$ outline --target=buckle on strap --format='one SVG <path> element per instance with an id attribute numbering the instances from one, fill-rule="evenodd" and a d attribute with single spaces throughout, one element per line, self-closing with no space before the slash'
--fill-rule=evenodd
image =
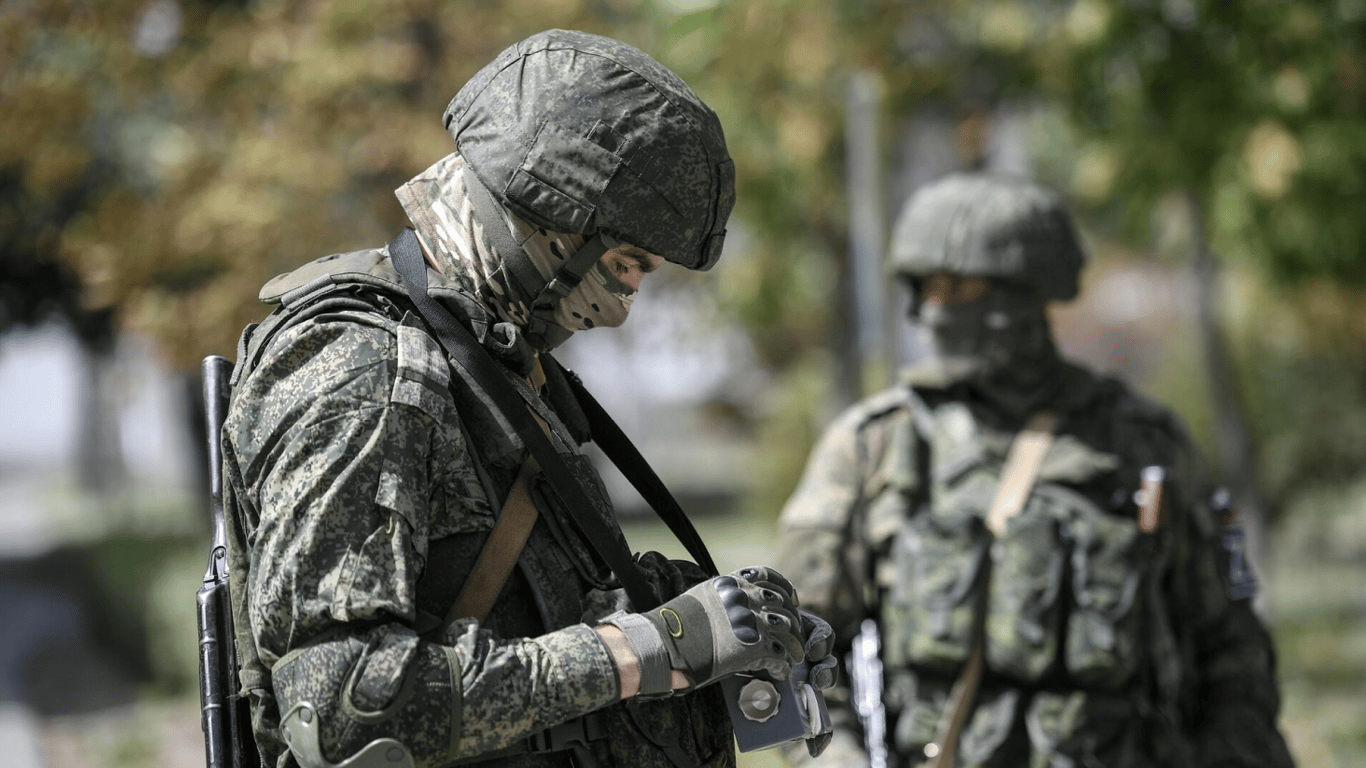
<path id="1" fill-rule="evenodd" d="M 607 734 L 606 719 L 601 713 L 594 712 L 568 721 L 532 735 L 528 740 L 529 752 L 537 753 L 563 751 L 577 745 L 586 745 L 591 742 L 605 738 Z"/>

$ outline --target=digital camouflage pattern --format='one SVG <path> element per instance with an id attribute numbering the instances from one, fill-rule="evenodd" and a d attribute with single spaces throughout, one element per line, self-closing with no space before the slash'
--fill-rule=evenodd
<path id="1" fill-rule="evenodd" d="M 446 109 L 444 121 L 461 154 L 500 204 L 532 223 L 553 232 L 588 234 L 599 230 L 690 269 L 709 269 L 720 256 L 726 222 L 734 204 L 734 172 L 718 117 L 676 75 L 640 50 L 616 40 L 580 32 L 550 29 L 511 46 L 469 80 Z"/>
<path id="2" fill-rule="evenodd" d="M 1070 300 L 1078 294 L 1078 277 L 1085 257 L 1069 215 L 1056 195 L 1031 181 L 982 174 L 956 173 L 921 188 L 906 202 L 893 228 L 890 250 L 891 269 L 900 276 L 917 277 L 939 272 L 1011 279 L 1031 286 L 1045 300 Z"/>
<path id="3" fill-rule="evenodd" d="M 397 276 L 382 249 L 327 256 L 268 283 L 261 296 L 285 307 L 245 334 L 223 437 L 237 640 L 244 653 L 242 687 L 252 700 L 257 737 L 269 764 L 294 765 L 279 733 L 279 717 L 297 702 L 308 701 L 318 711 L 323 754 L 340 762 L 377 737 L 393 737 L 410 749 L 419 766 L 434 766 L 519 746 L 534 733 L 588 712 L 603 711 L 609 738 L 593 745 L 598 766 L 671 766 L 664 751 L 649 740 L 663 740 L 700 766 L 733 766 L 734 754 L 725 708 L 711 689 L 657 703 L 621 705 L 613 661 L 591 627 L 597 607 L 616 587 L 553 494 L 537 483 L 532 495 L 542 512 L 516 570 L 484 625 L 461 619 L 437 636 L 434 631 L 463 584 L 526 455 L 513 434 L 451 363 L 414 313 L 406 312 Z M 600 481 L 579 449 L 563 394 L 552 381 L 538 392 L 523 375 L 532 352 L 507 349 L 526 342 L 505 335 L 462 285 L 433 274 L 433 292 L 508 366 L 507 381 L 551 428 L 554 443 L 599 503 L 595 513 L 614 519 Z M 665 599 L 695 583 L 701 571 L 651 555 L 641 560 Z M 508 755 L 489 765 L 569 766 L 569 752 Z"/>
<path id="4" fill-rule="evenodd" d="M 544 477 L 534 475 L 527 490 L 539 514 L 512 573 L 485 620 L 442 622 L 468 578 L 528 453 L 509 423 L 463 366 L 453 365 L 408 298 L 384 248 L 326 256 L 265 284 L 260 298 L 280 308 L 241 337 L 223 440 L 233 604 L 242 693 L 252 701 L 253 726 L 264 757 L 281 768 L 295 764 L 280 735 L 281 715 L 306 701 L 318 714 L 321 752 L 332 763 L 345 760 L 379 737 L 403 743 L 419 766 L 466 764 L 599 767 L 734 766 L 733 736 L 718 691 L 706 688 L 662 701 L 621 703 L 614 661 L 592 628 L 605 604 L 620 607 L 619 586 L 575 521 L 592 514 L 626 547 L 601 479 L 579 447 L 590 435 L 563 373 L 538 357 L 574 331 L 623 321 L 633 292 L 596 261 L 611 236 L 696 270 L 716 262 L 734 197 L 733 171 L 717 117 L 671 72 L 631 46 L 595 35 L 551 30 L 512 46 L 462 88 L 444 116 L 458 149 L 396 192 L 435 268 L 428 290 L 500 365 L 503 382 L 535 415 L 590 501 L 571 515 Z M 662 603 L 700 581 L 696 568 L 641 556 Z M 569 751 L 536 751 L 548 727 L 591 722 L 592 742 Z M 539 293 L 577 283 L 553 308 Z"/>
<path id="5" fill-rule="evenodd" d="M 985 632 L 986 674 L 959 744 L 959 766 L 1219 766 L 1291 766 L 1291 759 L 1275 724 L 1279 703 L 1270 639 L 1244 599 L 1220 570 L 1204 482 L 1190 443 L 1173 416 L 1118 384 L 1067 364 L 1068 385 L 1043 406 L 1062 416 L 1033 492 L 1000 541 L 993 541 L 982 520 L 994 496 L 1004 457 L 1023 420 L 976 398 L 963 385 L 942 389 L 905 383 L 852 407 L 832 424 L 811 457 L 804 478 L 782 513 L 782 569 L 801 593 L 804 607 L 828 619 L 846 646 L 863 618 L 876 617 L 882 631 L 888 746 L 900 765 L 918 765 L 934 736 L 950 689 L 978 631 Z M 1138 530 L 1134 497 L 1143 466 L 1169 468 L 1167 516 L 1155 534 Z M 837 733 L 826 757 L 832 765 L 867 765 L 861 729 L 844 692 L 830 696 Z M 799 749 L 788 751 L 794 766 L 808 763 Z"/>

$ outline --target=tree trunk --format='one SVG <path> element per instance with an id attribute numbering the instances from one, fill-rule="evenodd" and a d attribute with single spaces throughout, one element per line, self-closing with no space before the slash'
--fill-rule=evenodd
<path id="1" fill-rule="evenodd" d="M 81 489 L 104 503 L 124 488 L 127 478 L 127 470 L 124 460 L 121 443 L 116 384 L 116 358 L 112 350 L 81 344 L 84 380 L 78 394 L 78 434 L 76 452 L 77 475 Z"/>
<path id="2" fill-rule="evenodd" d="M 1192 218 L 1192 246 L 1191 269 L 1196 287 L 1196 320 L 1214 418 L 1216 444 L 1215 469 L 1219 480 L 1228 488 L 1247 537 L 1248 553 L 1255 565 L 1265 562 L 1265 529 L 1267 521 L 1274 517 L 1259 486 L 1257 478 L 1257 448 L 1238 384 L 1238 374 L 1225 336 L 1219 312 L 1220 272 L 1218 260 L 1209 247 L 1204 203 L 1196 194 L 1187 194 Z M 1265 611 L 1266 599 L 1264 592 L 1257 597 L 1257 609 Z"/>

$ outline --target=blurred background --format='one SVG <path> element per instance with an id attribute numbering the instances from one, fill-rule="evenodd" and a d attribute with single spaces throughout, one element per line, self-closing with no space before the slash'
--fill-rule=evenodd
<path id="1" fill-rule="evenodd" d="M 405 222 L 391 190 L 453 149 L 439 115 L 466 78 L 508 44 L 548 26 L 602 32 L 639 46 L 679 73 L 720 114 L 736 164 L 740 196 L 722 264 L 706 276 L 666 269 L 650 281 L 624 329 L 578 335 L 559 353 L 615 415 L 691 511 L 723 568 L 767 559 L 776 516 L 822 426 L 844 405 L 891 382 L 893 370 L 916 354 L 901 329 L 904 299 L 882 278 L 886 231 L 898 206 L 917 185 L 959 168 L 1034 175 L 1072 203 L 1092 255 L 1081 298 L 1055 312 L 1059 343 L 1066 354 L 1121 377 L 1180 412 L 1252 528 L 1264 590 L 1261 606 L 1278 641 L 1284 726 L 1301 766 L 1366 765 L 1366 0 L 973 0 L 818 2 L 814 0 L 0 0 L 0 752 L 6 765 L 52 768 L 202 765 L 193 602 L 207 559 L 208 529 L 198 364 L 207 353 L 232 357 L 240 328 L 266 314 L 254 296 L 265 279 L 321 254 L 382 244 Z M 617 499 L 633 547 L 682 553 L 623 488 Z M 781 766 L 774 754 L 741 757 L 744 766 Z"/>

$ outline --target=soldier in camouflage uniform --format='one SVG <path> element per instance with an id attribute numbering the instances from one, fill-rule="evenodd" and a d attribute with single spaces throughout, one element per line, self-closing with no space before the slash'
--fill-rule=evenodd
<path id="1" fill-rule="evenodd" d="M 1076 296 L 1083 255 L 1068 216 L 1054 195 L 1026 181 L 956 174 L 924 187 L 907 202 L 894 229 L 891 267 L 912 294 L 911 325 L 932 352 L 894 387 L 854 405 L 835 420 L 814 451 L 800 485 L 782 513 L 783 549 L 778 566 L 792 577 L 808 608 L 829 619 L 845 648 L 866 619 L 875 619 L 880 632 L 886 748 L 891 766 L 937 765 L 973 766 L 1279 768 L 1293 763 L 1276 725 L 1279 698 L 1270 639 L 1249 605 L 1255 587 L 1238 556 L 1236 527 L 1213 514 L 1192 447 L 1175 416 L 1116 382 L 1060 359 L 1053 344 L 1044 305 Z M 1055 415 L 1052 437 L 1023 500 L 997 537 L 983 520 L 996 497 L 1007 453 L 1028 422 L 1039 412 Z M 837 732 L 823 763 L 868 766 L 863 726 L 840 688 L 831 697 Z M 1150 465 L 1166 468 L 1164 515 L 1156 526 L 1139 524 L 1140 473 Z M 954 684 L 971 691 L 956 739 L 945 723 Z M 965 678 L 974 654 L 981 659 L 976 687 Z"/>
<path id="2" fill-rule="evenodd" d="M 709 580 L 698 566 L 646 552 L 635 560 L 664 607 L 636 614 L 613 575 L 543 478 L 528 483 L 537 521 L 487 619 L 443 618 L 465 584 L 528 453 L 474 377 L 452 362 L 405 292 L 386 247 L 327 256 L 267 283 L 260 296 L 278 309 L 242 335 L 223 435 L 225 488 L 241 692 L 251 700 L 255 735 L 265 764 L 306 768 L 464 765 L 539 766 L 730 766 L 735 760 L 730 722 L 713 681 L 742 670 L 786 679 L 798 661 L 811 662 L 810 683 L 826 688 L 834 679 L 829 626 L 796 608 L 797 596 L 783 576 L 758 566 Z M 494 358 L 505 383 L 530 408 L 588 495 L 614 537 L 621 537 L 599 477 L 579 449 L 589 430 L 560 369 L 541 360 L 575 330 L 621 324 L 643 276 L 666 260 L 702 270 L 716 262 L 733 200 L 733 172 L 717 117 L 676 76 L 633 47 L 599 36 L 554 30 L 514 44 L 464 86 L 444 115 L 458 149 L 396 191 L 430 268 L 428 294 L 442 303 Z"/>

